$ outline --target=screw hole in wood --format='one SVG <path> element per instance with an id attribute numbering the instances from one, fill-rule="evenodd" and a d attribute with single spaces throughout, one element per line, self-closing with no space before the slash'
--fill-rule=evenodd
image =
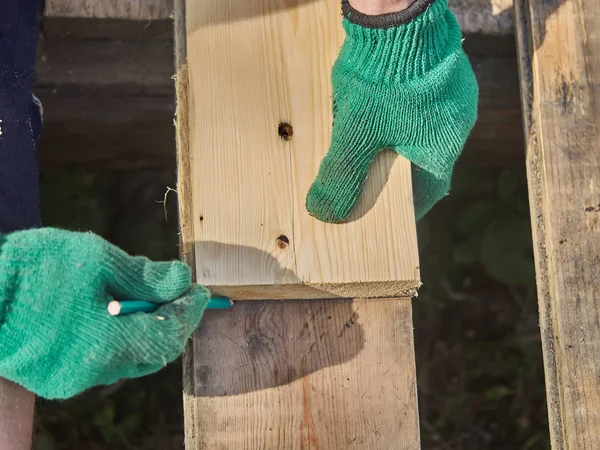
<path id="1" fill-rule="evenodd" d="M 284 140 L 288 141 L 292 139 L 293 135 L 293 128 L 290 124 L 286 122 L 283 122 L 279 124 L 278 129 L 278 133 L 280 137 Z"/>
<path id="2" fill-rule="evenodd" d="M 279 248 L 283 250 L 284 249 L 289 245 L 289 241 L 288 237 L 284 235 L 281 235 L 277 238 L 276 243 L 278 247 Z"/>

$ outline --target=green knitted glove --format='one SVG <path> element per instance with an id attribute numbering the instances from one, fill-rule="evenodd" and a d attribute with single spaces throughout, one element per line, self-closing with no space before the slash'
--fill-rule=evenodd
<path id="1" fill-rule="evenodd" d="M 390 147 L 413 163 L 413 192 L 416 217 L 420 218 L 449 191 L 453 167 L 476 120 L 478 88 L 471 66 L 462 48 L 460 29 L 445 0 L 418 0 L 404 11 L 378 16 L 367 16 L 355 10 L 343 0 L 344 26 L 347 36 L 332 72 L 334 124 L 330 149 L 307 196 L 306 207 L 310 214 L 325 222 L 339 223 L 347 219 L 361 195 L 370 164 L 382 149 Z"/>
<path id="2" fill-rule="evenodd" d="M 131 257 L 92 233 L 76 233 L 53 229 L 39 229 L 0 235 L 0 375 L 19 384 L 45 398 L 68 398 L 93 386 L 111 384 L 120 379 L 138 377 L 155 372 L 180 355 L 188 338 L 199 323 L 209 298 L 208 290 L 198 286 L 191 286 L 190 270 L 181 262 L 155 263 L 143 257 Z M 153 313 L 138 313 L 114 318 L 107 313 L 108 301 L 115 299 L 140 299 L 166 304 Z"/>

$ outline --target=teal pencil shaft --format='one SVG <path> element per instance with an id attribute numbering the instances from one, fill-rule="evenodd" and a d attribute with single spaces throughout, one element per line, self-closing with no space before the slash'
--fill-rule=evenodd
<path id="1" fill-rule="evenodd" d="M 135 313 L 140 312 L 154 312 L 162 305 L 144 300 L 134 300 L 118 301 L 114 301 L 109 303 L 108 310 L 110 314 L 115 316 Z M 232 302 L 229 298 L 221 297 L 214 297 L 209 299 L 209 302 L 206 309 L 226 309 L 232 306 Z"/>
<path id="2" fill-rule="evenodd" d="M 129 301 L 123 301 L 119 302 L 120 308 L 119 315 L 124 315 L 133 313 L 138 312 L 152 312 L 156 310 L 160 305 L 152 302 L 140 300 L 131 300 Z"/>
<path id="3" fill-rule="evenodd" d="M 233 304 L 233 303 L 229 298 L 223 297 L 211 297 L 207 306 L 207 309 L 225 309 L 230 308 Z"/>

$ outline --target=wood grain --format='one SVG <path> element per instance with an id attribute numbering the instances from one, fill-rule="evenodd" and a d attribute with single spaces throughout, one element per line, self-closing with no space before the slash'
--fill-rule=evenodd
<path id="1" fill-rule="evenodd" d="M 185 394 L 198 412 L 194 424 L 195 438 L 188 442 L 188 449 L 249 449 L 328 449 L 413 450 L 419 448 L 419 435 L 411 307 L 410 299 L 385 299 L 376 301 L 350 300 L 263 302 L 243 302 L 224 312 L 208 312 L 194 338 L 194 388 Z"/>
<path id="2" fill-rule="evenodd" d="M 551 440 L 553 449 L 600 449 L 600 321 L 599 317 L 600 281 L 600 150 L 600 4 L 594 0 L 548 2 L 540 0 L 521 0 L 516 4 L 518 41 L 527 147 L 527 165 L 540 314 L 540 323 L 544 356 Z"/>
<path id="3" fill-rule="evenodd" d="M 331 128 L 331 92 L 329 74 L 343 39 L 338 3 L 321 0 L 298 0 L 287 2 L 226 0 L 187 2 L 187 54 L 189 81 L 189 145 L 191 157 L 192 210 L 196 248 L 196 273 L 199 282 L 210 287 L 214 293 L 240 299 L 411 296 L 420 283 L 409 162 L 388 152 L 377 159 L 369 175 L 367 190 L 349 224 L 328 225 L 311 218 L 304 207 L 306 194 L 329 144 Z M 281 122 L 288 122 L 293 128 L 293 139 L 284 141 L 277 133 Z"/>

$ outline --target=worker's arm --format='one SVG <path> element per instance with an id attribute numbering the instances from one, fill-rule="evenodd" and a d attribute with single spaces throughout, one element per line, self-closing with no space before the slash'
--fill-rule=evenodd
<path id="1" fill-rule="evenodd" d="M 308 211 L 318 219 L 328 222 L 344 222 L 360 198 L 370 165 L 382 148 L 392 149 L 412 162 L 413 193 L 416 218 L 420 218 L 448 193 L 454 165 L 475 122 L 477 111 L 478 88 L 471 66 L 462 48 L 462 36 L 457 22 L 445 0 L 342 0 L 346 38 L 332 72 L 334 122 L 330 150 L 322 162 L 317 178 L 309 190 L 306 203 Z"/>
<path id="2" fill-rule="evenodd" d="M 6 233 L 14 230 L 40 226 L 40 217 L 38 187 L 37 142 L 41 125 L 40 112 L 32 99 L 32 89 L 34 82 L 34 64 L 39 12 L 37 0 L 6 0 L 0 2 L 0 233 Z M 35 398 L 33 393 L 3 378 L 0 373 L 0 449 L 27 450 L 31 448 Z M 0 348 L 4 345 L 0 337 Z"/>
<path id="3" fill-rule="evenodd" d="M 41 112 L 32 95 L 35 78 L 35 53 L 38 29 L 38 0 L 6 0 L 0 2 L 0 233 L 6 233 L 15 230 L 41 226 L 39 201 L 37 143 L 41 129 Z"/>
<path id="4" fill-rule="evenodd" d="M 39 0 L 7 0 L 0 2 L 0 376 L 44 397 L 53 398 L 69 397 L 95 385 L 112 383 L 122 378 L 137 377 L 154 372 L 179 355 L 192 332 L 197 326 L 208 301 L 208 291 L 198 286 L 192 286 L 189 268 L 180 262 L 156 263 L 140 257 L 131 257 L 96 235 L 41 228 L 38 181 L 37 144 L 41 127 L 41 110 L 32 95 L 35 78 L 34 68 L 39 16 Z M 5 381 L 0 381 L 0 448 L 27 448 L 29 433 L 21 431 L 31 429 L 33 395 Z M 154 313 L 139 313 L 121 317 L 111 317 L 106 310 L 111 299 L 126 300 L 144 300 L 162 304 Z"/>
<path id="5" fill-rule="evenodd" d="M 35 399 L 34 394 L 20 386 L 5 379 L 0 379 L 0 448 L 14 450 L 30 450 L 32 438 L 34 409 Z"/>

